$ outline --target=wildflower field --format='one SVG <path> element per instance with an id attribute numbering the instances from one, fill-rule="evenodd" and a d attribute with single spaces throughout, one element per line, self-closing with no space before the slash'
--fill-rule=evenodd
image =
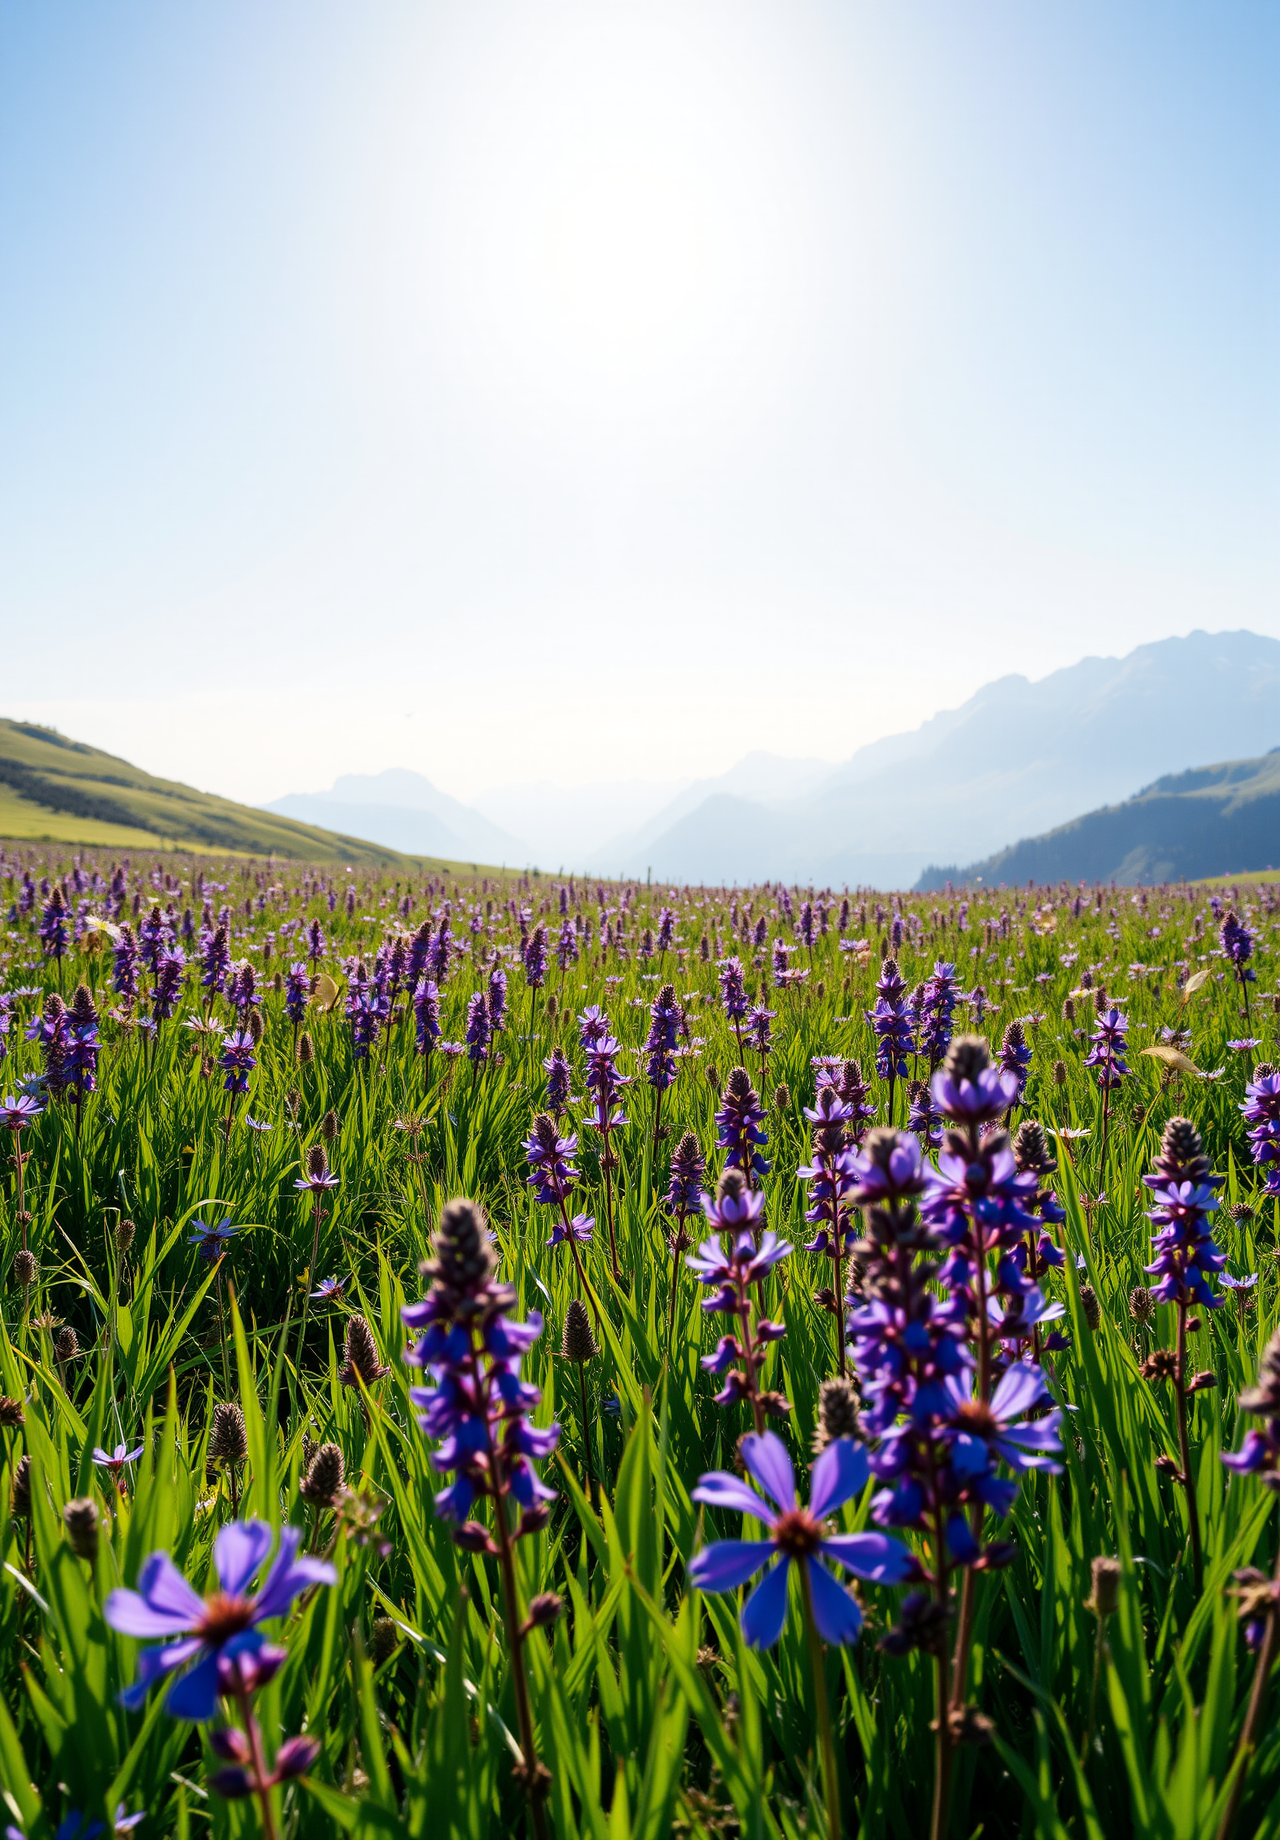
<path id="1" fill-rule="evenodd" d="M 1266 1692 L 1280 1634 L 1275 1487 L 1280 1470 L 1280 1203 L 1277 886 L 982 889 L 897 897 L 790 889 L 707 890 L 498 875 L 410 881 L 258 860 L 74 858 L 13 844 L 0 855 L 0 1273 L 0 1780 L 8 1835 L 591 1836 L 1151 1836 L 1179 1840 L 1280 1833 L 1280 1737 Z"/>

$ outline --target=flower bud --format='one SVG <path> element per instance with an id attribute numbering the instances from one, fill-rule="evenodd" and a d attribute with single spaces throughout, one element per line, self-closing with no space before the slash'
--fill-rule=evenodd
<path id="1" fill-rule="evenodd" d="M 209 1733 L 210 1744 L 216 1755 L 224 1761 L 247 1764 L 251 1759 L 251 1750 L 247 1736 L 243 1731 L 235 1727 L 220 1727 Z"/>
<path id="2" fill-rule="evenodd" d="M 287 1739 L 280 1745 L 276 1753 L 274 1772 L 277 1782 L 284 1782 L 303 1775 L 311 1768 L 320 1754 L 321 1747 L 318 1741 L 306 1736 L 295 1736 Z"/>
<path id="3" fill-rule="evenodd" d="M 63 1518 L 72 1552 L 92 1565 L 96 1561 L 99 1543 L 99 1515 L 96 1503 L 90 1498 L 78 1498 L 68 1501 L 63 1510 Z"/>
<path id="4" fill-rule="evenodd" d="M 1085 1600 L 1085 1607 L 1101 1618 L 1108 1617 L 1116 1612 L 1119 1602 L 1119 1592 L 1122 1570 L 1119 1560 L 1104 1555 L 1093 1558 L 1091 1569 L 1092 1589 L 1090 1597 Z"/>
<path id="5" fill-rule="evenodd" d="M 114 1240 L 117 1253 L 122 1258 L 127 1257 L 132 1247 L 136 1232 L 135 1223 L 130 1219 L 123 1218 L 118 1221 L 114 1230 Z"/>

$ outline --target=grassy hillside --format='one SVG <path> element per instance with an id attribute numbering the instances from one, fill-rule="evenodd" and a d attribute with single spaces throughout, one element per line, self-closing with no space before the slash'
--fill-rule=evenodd
<path id="1" fill-rule="evenodd" d="M 340 860 L 360 865 L 392 867 L 408 860 L 396 852 L 357 838 L 315 827 L 150 775 L 124 760 L 36 725 L 0 719 L 0 834 L 24 840 L 43 840 L 123 848 L 200 847 L 321 862 Z"/>
<path id="2" fill-rule="evenodd" d="M 918 885 L 921 890 L 981 880 L 987 883 L 1054 882 L 1065 879 L 1149 885 L 1172 880 L 1195 880 L 1267 871 L 1280 865 L 1280 749 L 1258 759 L 1230 762 L 1163 776 L 1130 800 L 1092 812 L 1036 838 L 1026 839 L 969 868 L 928 868 Z"/>

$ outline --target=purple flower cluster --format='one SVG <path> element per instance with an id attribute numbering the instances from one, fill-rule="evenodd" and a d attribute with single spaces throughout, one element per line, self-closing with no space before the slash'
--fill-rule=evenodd
<path id="1" fill-rule="evenodd" d="M 651 1007 L 649 1032 L 645 1044 L 646 1072 L 649 1083 L 660 1094 L 670 1088 L 676 1077 L 675 1053 L 681 1013 L 672 984 L 665 984 L 660 989 Z"/>
<path id="2" fill-rule="evenodd" d="M 405 1360 L 430 1374 L 432 1385 L 410 1389 L 422 1429 L 438 1447 L 430 1454 L 433 1467 L 456 1478 L 434 1498 L 437 1512 L 454 1524 L 453 1538 L 467 1551 L 505 1552 L 510 1540 L 545 1526 L 554 1492 L 539 1479 L 534 1464 L 552 1454 L 560 1437 L 558 1424 L 536 1429 L 529 1420 L 542 1395 L 519 1375 L 523 1355 L 541 1333 L 542 1319 L 536 1312 L 523 1325 L 510 1320 L 515 1290 L 497 1280 L 491 1236 L 483 1212 L 471 1202 L 460 1198 L 444 1205 L 433 1242 L 434 1259 L 424 1270 L 432 1285 L 425 1300 L 403 1308 L 405 1326 L 420 1335 Z M 477 1504 L 491 1502 L 497 1538 L 472 1516 Z M 509 1498 L 521 1512 L 514 1528 L 506 1520 Z"/>
<path id="3" fill-rule="evenodd" d="M 763 1125 L 764 1113 L 759 1098 L 745 1069 L 738 1067 L 729 1074 L 723 1093 L 720 1108 L 715 1114 L 720 1145 L 725 1149 L 725 1167 L 741 1170 L 750 1186 L 753 1178 L 766 1176 L 771 1166 L 762 1153 L 767 1144 L 767 1134 Z"/>
<path id="4" fill-rule="evenodd" d="M 1227 1262 L 1213 1240 L 1211 1215 L 1219 1205 L 1215 1190 L 1222 1180 L 1212 1174 L 1197 1131 L 1186 1118 L 1172 1118 L 1167 1124 L 1154 1170 L 1142 1178 L 1156 1204 L 1147 1214 L 1156 1230 L 1152 1243 L 1156 1259 L 1144 1269 L 1158 1280 L 1150 1288 L 1156 1302 L 1219 1308 L 1225 1299 L 1214 1294 L 1210 1282 Z"/>
<path id="5" fill-rule="evenodd" d="M 1249 1142 L 1254 1164 L 1265 1173 L 1264 1194 L 1280 1199 L 1280 1073 L 1267 1063 L 1261 1063 L 1245 1090 L 1245 1100 L 1240 1109 L 1245 1120 L 1250 1125 Z"/>
<path id="6" fill-rule="evenodd" d="M 767 1413 L 782 1414 L 791 1409 L 781 1394 L 761 1392 L 759 1376 L 769 1345 L 785 1336 L 785 1327 L 767 1318 L 757 1318 L 753 1326 L 751 1292 L 773 1267 L 792 1252 L 792 1246 L 762 1226 L 763 1196 L 748 1187 L 740 1170 L 729 1168 L 722 1174 L 715 1196 L 704 1195 L 701 1203 L 712 1233 L 729 1235 L 727 1250 L 718 1238 L 708 1238 L 688 1263 L 703 1285 L 714 1290 L 701 1304 L 706 1313 L 726 1312 L 738 1316 L 738 1334 L 722 1336 L 714 1353 L 701 1359 L 704 1370 L 724 1379 L 722 1391 L 714 1397 L 724 1407 L 746 1400 L 752 1407 L 757 1431 L 762 1431 Z"/>
<path id="7" fill-rule="evenodd" d="M 876 1070 L 881 1079 L 890 1082 L 906 1077 L 909 1057 L 916 1050 L 905 993 L 906 987 L 896 960 L 890 955 L 884 959 L 876 986 L 877 998 L 874 1009 L 863 1012 L 876 1037 Z"/>
<path id="8" fill-rule="evenodd" d="M 1124 1057 L 1127 1051 L 1128 1017 L 1112 1006 L 1097 1012 L 1096 1027 L 1090 1038 L 1090 1050 L 1084 1061 L 1084 1066 L 1096 1069 L 1099 1089 L 1107 1094 L 1117 1088 L 1130 1071 Z"/>

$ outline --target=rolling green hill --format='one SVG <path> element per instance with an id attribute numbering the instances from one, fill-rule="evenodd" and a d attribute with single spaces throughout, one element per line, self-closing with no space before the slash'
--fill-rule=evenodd
<path id="1" fill-rule="evenodd" d="M 410 859 L 379 845 L 276 815 L 148 774 L 124 760 L 37 725 L 0 719 L 0 835 L 21 839 L 85 844 L 124 849 L 182 847 L 276 856 L 312 862 L 340 861 L 391 868 Z"/>
<path id="2" fill-rule="evenodd" d="M 1260 758 L 1226 763 L 1163 776 L 1129 800 L 1094 811 L 1037 837 L 1026 839 L 968 868 L 928 868 L 916 886 L 922 891 L 952 884 L 1078 881 L 1146 884 L 1260 873 L 1280 867 L 1280 748 Z"/>

